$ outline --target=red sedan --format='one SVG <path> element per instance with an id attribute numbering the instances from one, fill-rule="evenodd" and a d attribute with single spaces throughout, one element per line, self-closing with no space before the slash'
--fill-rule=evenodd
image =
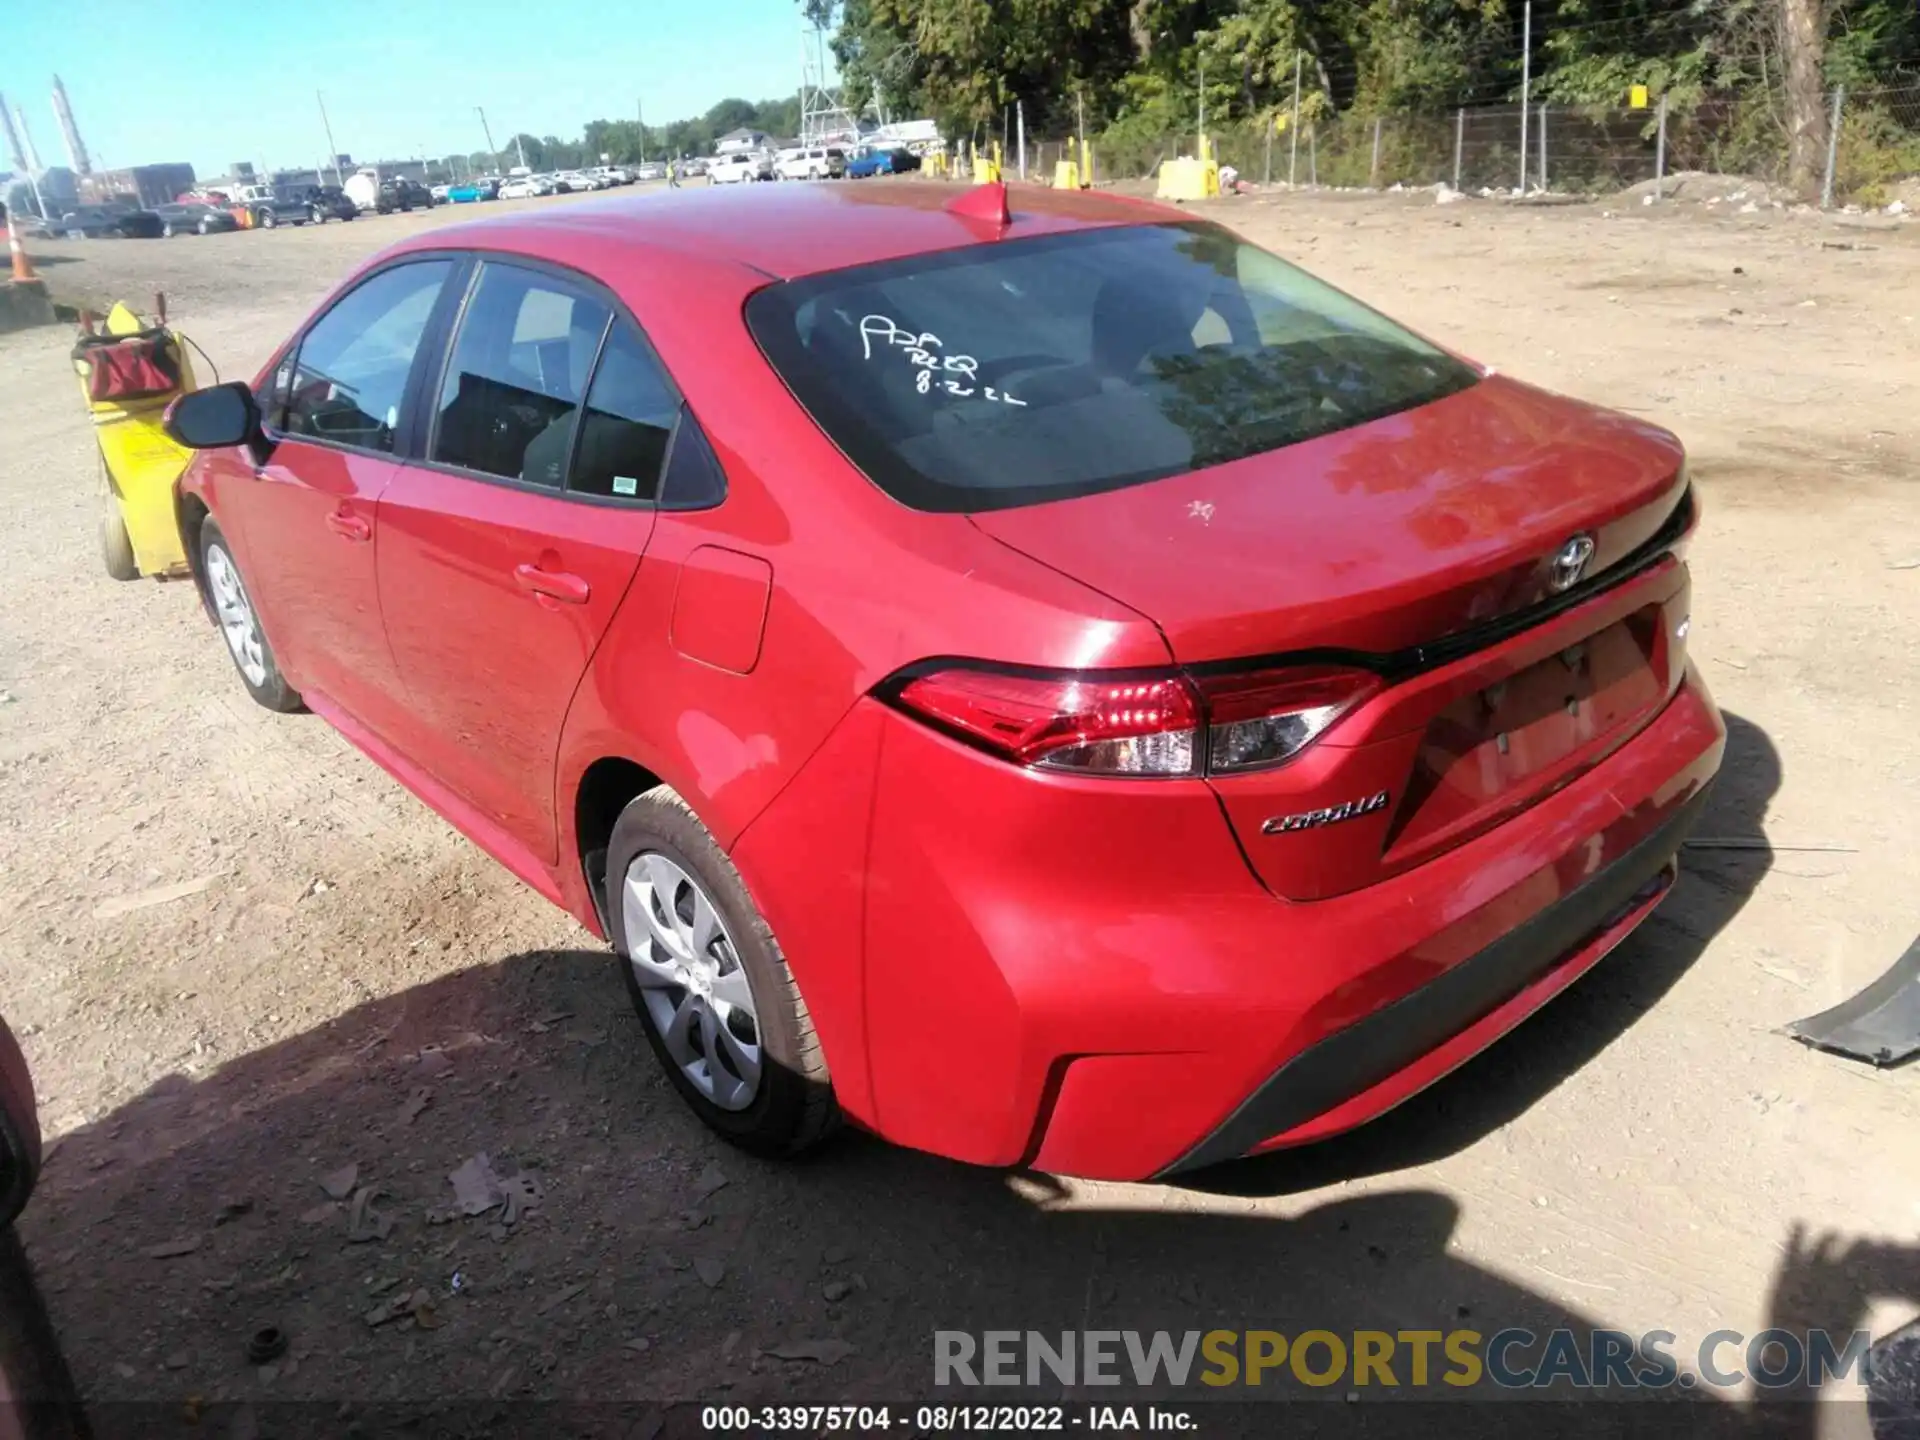
<path id="1" fill-rule="evenodd" d="M 1106 1177 L 1147 1177 L 1332 1134 L 1381 1113 L 1492 1041 L 1615 947 L 1663 896 L 1722 755 L 1724 728 L 1686 652 L 1694 497 L 1671 434 L 1477 368 L 1213 224 L 1124 199 L 1035 190 L 904 185 L 686 191 L 527 213 L 422 233 L 373 259 L 322 304 L 255 381 L 187 396 L 170 423 L 201 454 L 181 482 L 180 517 L 202 592 L 251 694 L 270 708 L 315 710 L 513 872 L 614 944 L 654 1049 L 691 1108 L 727 1138 L 764 1152 L 797 1152 L 846 1117 L 897 1142 L 976 1162 Z"/>

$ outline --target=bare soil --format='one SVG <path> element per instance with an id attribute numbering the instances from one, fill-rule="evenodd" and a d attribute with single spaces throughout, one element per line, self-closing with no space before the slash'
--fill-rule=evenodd
<path id="1" fill-rule="evenodd" d="M 1665 207 L 1436 205 L 1421 195 L 1242 198 L 1198 207 L 1458 349 L 1528 379 L 1660 421 L 1686 438 L 1703 496 L 1691 646 L 1732 727 L 1725 773 L 1702 833 L 1771 847 L 1691 850 L 1677 891 L 1627 945 L 1516 1035 L 1376 1125 L 1337 1142 L 1156 1186 L 1088 1184 L 970 1170 L 852 1136 L 805 1165 L 756 1164 L 709 1138 L 658 1077 L 609 956 L 311 717 L 274 717 L 249 703 L 188 585 L 108 581 L 95 548 L 95 446 L 67 364 L 64 328 L 0 337 L 0 572 L 13 577 L 0 619 L 0 1003 L 29 1051 L 54 1152 L 21 1232 L 83 1395 L 90 1398 L 430 1403 L 437 1399 L 898 1399 L 929 1394 L 935 1328 L 1481 1328 L 1557 1322 L 1677 1331 L 1681 1356 L 1715 1327 L 1889 1324 L 1920 1309 L 1920 1066 L 1884 1073 L 1801 1049 L 1778 1027 L 1842 999 L 1886 968 L 1920 929 L 1920 563 L 1920 231 L 1904 225 Z M 72 302 L 167 292 L 175 317 L 230 377 L 246 375 L 351 263 L 413 228 L 467 217 L 443 210 L 315 229 L 35 247 L 55 293 Z M 537 1180 L 542 1199 L 517 1220 L 452 1218 L 449 1173 L 474 1154 Z M 360 1242 L 322 1180 L 349 1164 L 389 1230 Z M 251 1365 L 245 1343 L 264 1324 L 290 1337 L 284 1359 Z M 848 1344 L 825 1363 L 764 1354 L 788 1341 Z M 369 1315 L 407 1295 L 423 1302 L 380 1324 Z"/>

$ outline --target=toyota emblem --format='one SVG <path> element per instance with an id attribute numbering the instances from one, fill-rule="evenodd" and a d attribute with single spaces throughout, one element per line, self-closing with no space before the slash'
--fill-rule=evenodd
<path id="1" fill-rule="evenodd" d="M 1589 534 L 1579 534 L 1567 540 L 1554 555 L 1550 567 L 1549 588 L 1552 593 L 1561 593 L 1573 587 L 1583 576 L 1596 548 L 1594 539 Z"/>

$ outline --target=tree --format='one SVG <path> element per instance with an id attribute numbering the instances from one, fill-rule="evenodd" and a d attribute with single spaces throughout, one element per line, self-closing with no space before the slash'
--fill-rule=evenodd
<path id="1" fill-rule="evenodd" d="M 1780 42 L 1786 69 L 1785 93 L 1788 135 L 1788 182 L 1801 196 L 1811 196 L 1818 188 L 1824 168 L 1828 137 L 1828 120 L 1823 81 L 1827 16 L 1823 0 L 1780 0 L 1779 18 Z"/>

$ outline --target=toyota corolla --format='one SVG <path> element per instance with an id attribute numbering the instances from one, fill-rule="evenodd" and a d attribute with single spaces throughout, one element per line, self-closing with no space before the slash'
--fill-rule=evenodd
<path id="1" fill-rule="evenodd" d="M 611 942 L 654 1050 L 691 1109 L 726 1138 L 767 1154 L 801 1151 L 846 1118 L 896 1142 L 979 1163 L 1138 1179 L 1330 1135 L 1383 1112 L 1505 1032 L 1612 950 L 1660 902 L 1720 760 L 1725 731 L 1688 655 L 1688 544 L 1698 509 L 1671 434 L 1475 366 L 1219 227 L 1136 201 L 1059 191 L 906 185 L 671 193 L 513 215 L 420 234 L 379 255 L 325 300 L 255 379 L 178 401 L 169 425 L 200 454 L 181 481 L 178 514 L 203 597 L 253 698 L 276 711 L 314 710 L 513 872 Z"/>

